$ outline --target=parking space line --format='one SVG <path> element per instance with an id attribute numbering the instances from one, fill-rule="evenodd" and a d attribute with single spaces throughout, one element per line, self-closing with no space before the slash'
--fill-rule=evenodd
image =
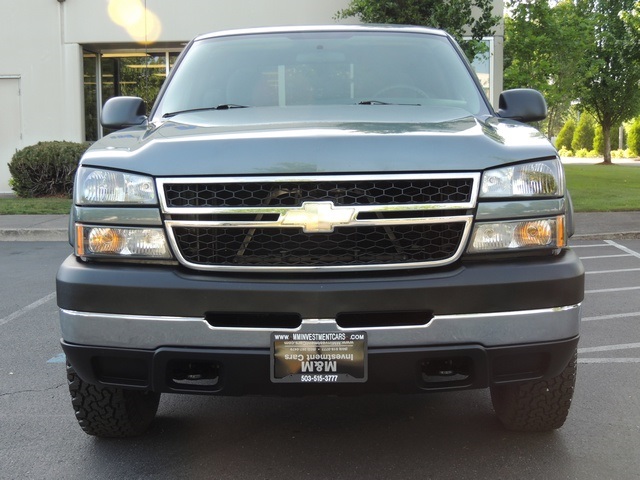
<path id="1" fill-rule="evenodd" d="M 66 356 L 64 353 L 60 353 L 48 360 L 46 363 L 50 364 L 65 363 L 66 361 Z"/>
<path id="2" fill-rule="evenodd" d="M 640 253 L 626 247 L 615 242 L 611 240 L 605 240 L 606 243 L 615 247 L 629 254 L 638 258 L 640 258 Z"/>
<path id="3" fill-rule="evenodd" d="M 8 323 L 13 320 L 42 305 L 46 303 L 55 298 L 56 293 L 54 292 L 16 311 L 4 318 L 0 319 L 0 326 Z"/>
<path id="4" fill-rule="evenodd" d="M 578 354 L 584 353 L 588 353 L 609 351 L 624 350 L 631 349 L 640 348 L 640 343 L 633 343 L 629 344 L 609 345 L 605 346 L 595 347 L 578 348 Z"/>
<path id="5" fill-rule="evenodd" d="M 640 358 L 579 358 L 577 363 L 584 364 L 599 364 L 620 363 L 640 363 Z"/>
<path id="6" fill-rule="evenodd" d="M 629 344 L 610 345 L 594 347 L 578 348 L 579 357 L 577 363 L 584 364 L 640 364 L 640 358 L 633 357 L 587 358 L 583 358 L 583 354 L 591 354 L 601 352 L 606 352 L 621 351 L 635 349 L 640 349 L 640 343 L 627 343 Z M 640 253 L 611 240 L 605 240 L 603 244 L 583 245 L 572 247 L 576 248 L 599 247 L 615 247 L 620 253 L 616 254 L 581 257 L 581 260 L 633 257 L 640 259 Z M 617 319 L 637 319 L 640 315 L 640 311 L 634 312 L 602 315 L 582 318 L 582 322 L 599 321 L 603 321 Z M 640 286 L 631 286 L 627 287 L 587 290 L 585 294 L 624 292 L 640 290 Z M 584 272 L 588 275 L 617 274 L 640 271 L 640 268 L 623 268 L 617 269 Z"/>
<path id="7" fill-rule="evenodd" d="M 635 256 L 631 254 L 628 253 L 624 254 L 604 255 L 596 256 L 580 257 L 581 260 L 597 259 L 612 258 L 628 257 L 633 256 Z"/>
<path id="8" fill-rule="evenodd" d="M 640 312 L 633 312 L 629 313 L 613 314 L 607 315 L 588 317 L 583 317 L 582 320 L 583 322 L 590 321 L 594 321 L 614 319 L 623 318 L 636 317 L 640 316 Z"/>
<path id="9" fill-rule="evenodd" d="M 640 268 L 633 268 L 629 269 L 620 269 L 612 270 L 594 271 L 586 272 L 584 273 L 588 275 L 597 274 L 603 274 L 618 273 L 631 272 L 636 271 L 640 271 Z"/>
<path id="10" fill-rule="evenodd" d="M 602 247 L 611 246 L 604 243 L 599 244 L 581 245 L 571 245 L 569 246 L 573 249 L 582 248 L 591 248 Z"/>
<path id="11" fill-rule="evenodd" d="M 626 287 L 607 289 L 593 290 L 589 290 L 585 291 L 585 294 L 602 293 L 608 293 L 624 291 L 639 290 L 640 286 L 636 286 L 632 287 Z"/>

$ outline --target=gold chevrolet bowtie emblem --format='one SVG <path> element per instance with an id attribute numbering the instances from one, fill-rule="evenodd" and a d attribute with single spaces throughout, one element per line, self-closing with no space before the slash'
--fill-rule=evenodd
<path id="1" fill-rule="evenodd" d="M 283 225 L 303 227 L 302 228 L 305 233 L 327 233 L 332 232 L 336 226 L 350 223 L 355 215 L 355 209 L 347 207 L 335 207 L 332 202 L 304 202 L 301 208 L 289 210 L 285 213 L 282 222 Z"/>

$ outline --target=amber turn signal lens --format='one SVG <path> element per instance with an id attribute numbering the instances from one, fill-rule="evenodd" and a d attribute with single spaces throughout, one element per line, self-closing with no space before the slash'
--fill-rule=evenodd
<path id="1" fill-rule="evenodd" d="M 523 246 L 542 246 L 549 245 L 553 237 L 553 232 L 552 227 L 549 221 L 530 221 L 519 223 L 515 231 L 515 240 L 518 245 Z"/>
<path id="2" fill-rule="evenodd" d="M 101 254 L 117 253 L 121 251 L 125 241 L 124 237 L 116 230 L 111 228 L 95 228 L 90 231 L 88 239 L 89 249 L 91 252 Z"/>
<path id="3" fill-rule="evenodd" d="M 158 228 L 136 228 L 101 226 L 91 226 L 76 224 L 76 255 L 82 257 L 121 257 L 167 259 L 172 258 L 166 237 L 163 230 Z"/>

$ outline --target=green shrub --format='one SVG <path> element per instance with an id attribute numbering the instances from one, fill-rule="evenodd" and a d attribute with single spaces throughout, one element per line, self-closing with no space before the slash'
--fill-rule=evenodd
<path id="1" fill-rule="evenodd" d="M 568 151 L 572 150 L 571 149 L 571 145 L 576 125 L 574 118 L 569 118 L 562 128 L 558 134 L 555 145 L 558 150 L 564 149 Z"/>
<path id="2" fill-rule="evenodd" d="M 618 126 L 614 126 L 611 130 L 611 150 L 616 150 L 623 147 L 620 144 L 619 132 L 621 125 L 616 125 Z"/>
<path id="3" fill-rule="evenodd" d="M 573 157 L 574 155 L 572 151 L 563 146 L 558 150 L 558 154 L 562 157 Z"/>
<path id="4" fill-rule="evenodd" d="M 11 176 L 10 185 L 19 197 L 25 198 L 51 196 L 63 196 L 70 197 L 73 185 L 74 176 L 79 160 L 88 147 L 89 143 L 79 143 L 63 141 L 51 141 L 49 142 L 41 142 L 18 151 L 14 155 L 9 165 Z"/>
<path id="5" fill-rule="evenodd" d="M 581 148 L 583 149 L 579 149 L 575 152 L 575 156 L 578 158 L 587 158 L 589 154 L 589 150 L 585 149 L 587 148 Z"/>
<path id="6" fill-rule="evenodd" d="M 640 117 L 637 117 L 631 124 L 628 129 L 627 134 L 627 145 L 633 156 L 640 156 Z"/>
<path id="7" fill-rule="evenodd" d="M 578 150 L 583 149 L 589 150 L 593 149 L 593 142 L 595 134 L 595 121 L 591 115 L 584 113 L 581 116 L 574 133 L 571 145 L 572 149 L 577 152 Z"/>
<path id="8" fill-rule="evenodd" d="M 593 149 L 601 155 L 605 154 L 604 153 L 604 138 L 603 131 L 601 126 L 597 125 L 594 130 Z"/>

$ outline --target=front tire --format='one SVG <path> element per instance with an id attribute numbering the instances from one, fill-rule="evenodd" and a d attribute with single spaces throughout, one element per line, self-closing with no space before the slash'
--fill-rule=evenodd
<path id="1" fill-rule="evenodd" d="M 140 435 L 146 431 L 154 419 L 160 399 L 160 393 L 145 391 L 128 390 L 120 388 L 89 384 L 83 381 L 77 374 L 71 365 L 67 363 L 67 376 L 69 389 L 76 418 L 80 426 L 87 434 L 99 437 L 128 437 Z"/>
<path id="2" fill-rule="evenodd" d="M 548 431 L 560 428 L 565 422 L 570 408 L 575 386 L 577 367 L 577 350 L 566 368 L 557 376 L 549 379 L 532 381 L 510 385 L 495 385 L 490 388 L 493 407 L 502 424 L 509 430 L 527 432 L 539 432 Z"/>

